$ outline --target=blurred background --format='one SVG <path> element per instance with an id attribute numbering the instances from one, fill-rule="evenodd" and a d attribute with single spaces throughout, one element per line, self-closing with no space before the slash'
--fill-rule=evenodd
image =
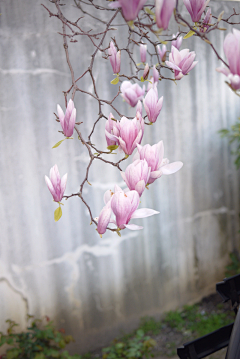
<path id="1" fill-rule="evenodd" d="M 197 66 L 179 82 L 163 81 L 158 84 L 159 96 L 164 96 L 163 110 L 154 126 L 146 126 L 142 144 L 164 142 L 165 156 L 171 161 L 181 161 L 185 164 L 180 171 L 170 176 L 164 176 L 153 184 L 142 196 L 141 206 L 159 210 L 160 214 L 143 220 L 139 219 L 134 222 L 145 227 L 142 231 L 123 230 L 121 238 L 114 233 L 106 232 L 101 239 L 94 227 L 89 225 L 90 221 L 88 211 L 79 198 L 72 198 L 64 202 L 63 216 L 58 223 L 54 222 L 53 214 L 56 206 L 43 179 L 53 165 L 57 163 L 61 176 L 68 173 L 66 194 L 77 193 L 88 163 L 88 153 L 74 133 L 74 141 L 64 141 L 56 150 L 51 147 L 62 138 L 60 124 L 54 121 L 57 104 L 64 108 L 64 92 L 72 85 L 63 47 L 60 20 L 50 17 L 39 1 L 25 0 L 1 0 L 0 33 L 1 50 L 0 55 L 0 216 L 1 222 L 0 239 L 0 331 L 6 331 L 5 319 L 11 318 L 20 323 L 20 329 L 26 327 L 26 313 L 39 317 L 47 315 L 76 338 L 76 350 L 83 352 L 106 344 L 123 330 L 130 330 L 136 327 L 140 317 L 147 315 L 159 316 L 164 312 L 198 300 L 214 291 L 216 282 L 223 279 L 225 267 L 229 260 L 229 253 L 239 249 L 239 173 L 236 169 L 228 140 L 222 139 L 217 132 L 234 124 L 240 114 L 240 100 L 224 83 L 225 77 L 214 70 L 221 65 L 209 46 L 198 38 L 183 40 L 182 47 L 196 52 Z M 123 187 L 124 183 L 118 170 L 96 160 L 90 170 L 89 180 L 93 186 L 85 185 L 84 196 L 96 217 L 104 205 L 103 195 L 106 190 L 113 189 L 115 184 Z M 98 107 L 95 100 L 83 94 L 77 93 L 74 101 L 77 112 L 77 121 L 84 122 L 79 127 L 84 137 L 88 135 L 98 114 Z M 119 88 L 109 83 L 113 78 L 111 64 L 98 55 L 94 67 L 94 74 L 100 97 L 111 100 Z M 76 79 L 87 69 L 93 48 L 89 40 L 82 36 L 77 43 L 68 44 Z M 223 9 L 225 18 L 232 13 L 233 6 L 240 7 L 237 2 L 211 0 L 212 13 L 219 14 Z M 97 126 L 92 139 L 97 148 L 105 150 L 104 119 Z M 74 5 L 74 1 L 69 0 L 62 9 L 67 18 L 75 21 L 83 14 Z M 228 31 L 211 32 L 210 39 L 223 57 L 223 41 Z M 115 106 L 127 116 L 133 116 L 136 112 L 118 97 Z M 101 28 L 94 20 L 86 16 L 81 22 L 83 28 L 97 30 Z M 121 27 L 111 35 L 120 38 L 120 45 L 125 46 L 127 33 Z M 93 91 L 90 80 L 86 77 L 78 84 L 89 92 Z M 122 53 L 122 73 L 128 73 L 128 63 Z M 46 0 L 41 1 L 55 13 L 55 6 Z M 184 16 L 190 16 L 180 0 L 180 7 Z M 135 62 L 140 62 L 140 53 L 136 51 L 134 55 Z M 177 28 L 172 19 L 170 29 L 176 32 Z M 110 107 L 104 106 L 105 116 L 109 115 Z M 131 161 L 130 157 L 123 165 L 123 171 Z M 124 23 L 120 14 L 115 23 Z M 106 37 L 104 47 L 108 46 L 110 38 Z M 112 160 L 120 159 L 122 155 L 112 156 Z M 102 11 L 103 21 L 108 19 Z"/>

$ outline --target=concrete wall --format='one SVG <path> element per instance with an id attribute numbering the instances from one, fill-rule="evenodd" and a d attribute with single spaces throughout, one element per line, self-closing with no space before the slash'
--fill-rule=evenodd
<path id="1" fill-rule="evenodd" d="M 64 107 L 62 91 L 70 88 L 71 80 L 62 44 L 60 21 L 54 18 L 49 18 L 40 1 L 22 0 L 1 0 L 0 35 L 0 209 L 1 228 L 0 243 L 0 320 L 2 332 L 7 328 L 4 322 L 7 318 L 16 319 L 24 329 L 27 312 L 39 316 L 47 315 L 54 319 L 58 327 L 62 326 L 77 339 L 75 350 L 83 351 L 95 348 L 105 344 L 122 330 L 132 329 L 143 315 L 156 315 L 197 299 L 214 290 L 215 282 L 224 278 L 224 268 L 228 261 L 228 253 L 239 245 L 239 173 L 235 169 L 227 140 L 220 138 L 217 131 L 234 123 L 239 115 L 239 98 L 232 93 L 224 83 L 224 76 L 214 71 L 220 64 L 208 46 L 199 40 L 187 39 L 183 46 L 196 51 L 199 63 L 191 74 L 176 84 L 162 81 L 159 85 L 159 94 L 164 95 L 164 107 L 154 129 L 147 126 L 143 144 L 164 141 L 166 156 L 172 161 L 181 160 L 185 165 L 177 174 L 157 180 L 142 197 L 141 206 L 160 210 L 160 215 L 134 222 L 145 226 L 140 232 L 123 231 L 121 239 L 116 234 L 106 233 L 101 240 L 93 226 L 89 226 L 89 216 L 80 199 L 74 198 L 65 203 L 61 220 L 56 224 L 53 219 L 53 212 L 56 207 L 44 182 L 44 176 L 56 162 L 61 174 L 68 173 L 67 193 L 76 192 L 83 178 L 88 160 L 87 152 L 74 135 L 75 141 L 65 141 L 58 149 L 52 150 L 52 146 L 63 137 L 57 131 L 61 128 L 54 120 L 57 102 Z M 91 206 L 94 216 L 98 215 L 103 205 L 103 192 L 116 184 L 123 185 L 119 172 L 97 160 L 90 172 L 89 179 L 93 186 L 85 186 L 84 195 Z M 78 121 L 82 121 L 81 130 L 86 139 L 98 112 L 95 101 L 82 94 L 77 94 L 75 101 Z M 109 85 L 113 75 L 109 63 L 98 56 L 94 73 L 100 95 L 111 98 L 118 88 Z M 92 47 L 89 41 L 81 38 L 79 42 L 70 45 L 70 54 L 77 78 L 87 66 Z M 106 149 L 103 120 L 93 137 L 93 142 L 100 148 Z M 236 3 L 211 1 L 213 12 L 220 13 L 223 8 L 228 15 Z M 68 1 L 63 10 L 74 19 L 82 15 L 73 7 L 73 1 Z M 222 46 L 225 32 L 213 32 L 212 39 L 223 55 Z M 133 111 L 119 98 L 115 105 L 127 116 L 133 115 Z M 91 91 L 88 80 L 83 79 L 82 86 Z M 42 0 L 44 4 L 54 10 L 54 5 Z M 92 21 L 88 26 L 96 30 L 96 25 Z M 104 105 L 104 110 L 107 116 L 110 109 Z M 121 22 L 120 16 L 116 21 Z"/>

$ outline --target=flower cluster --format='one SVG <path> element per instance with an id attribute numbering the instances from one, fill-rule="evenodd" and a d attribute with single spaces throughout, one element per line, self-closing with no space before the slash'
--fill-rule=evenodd
<path id="1" fill-rule="evenodd" d="M 58 147 L 65 139 L 73 139 L 73 133 L 75 129 L 81 142 L 88 150 L 90 161 L 83 181 L 78 192 L 69 196 L 64 195 L 67 179 L 67 173 L 61 179 L 57 165 L 53 166 L 50 171 L 50 178 L 45 175 L 45 180 L 54 201 L 60 204 L 54 215 L 55 221 L 61 217 L 61 200 L 74 196 L 78 196 L 88 208 L 92 220 L 97 226 L 98 234 L 103 235 L 110 224 L 115 224 L 117 233 L 125 228 L 135 230 L 143 228 L 129 223 L 131 219 L 147 217 L 159 213 L 152 209 L 138 209 L 141 197 L 149 186 L 164 175 L 172 174 L 180 170 L 183 165 L 180 161 L 170 163 L 168 159 L 164 157 L 164 148 L 162 140 L 153 145 L 148 144 L 142 145 L 146 125 L 156 125 L 163 106 L 163 98 L 160 94 L 159 83 L 164 79 L 176 82 L 184 78 L 197 64 L 195 52 L 185 48 L 181 49 L 184 40 L 190 36 L 199 37 L 211 46 L 216 54 L 217 51 L 206 35 L 214 29 L 224 30 L 218 26 L 221 20 L 228 23 L 232 16 L 237 16 L 236 12 L 226 19 L 222 19 L 223 11 L 217 18 L 208 6 L 210 0 L 182 0 L 194 24 L 189 25 L 189 20 L 185 20 L 178 11 L 179 2 L 175 0 L 156 0 L 149 4 L 144 0 L 112 0 L 108 6 L 94 6 L 96 10 L 100 9 L 113 15 L 108 21 L 99 20 L 106 29 L 95 34 L 94 30 L 83 32 L 77 22 L 66 21 L 58 2 L 55 3 L 58 13 L 57 17 L 62 21 L 63 29 L 64 48 L 72 80 L 72 85 L 68 91 L 64 92 L 66 107 L 65 114 L 60 105 L 57 105 L 57 120 L 61 126 L 61 132 L 65 137 L 52 148 Z M 127 186 L 124 190 L 116 185 L 114 191 L 108 190 L 104 196 L 105 205 L 98 218 L 94 220 L 90 209 L 83 197 L 83 185 L 88 182 L 89 168 L 95 160 L 100 160 L 119 169 L 122 177 Z M 228 64 L 217 53 L 217 57 L 227 66 L 216 70 L 227 76 L 228 84 L 235 92 L 240 90 L 240 30 L 235 29 L 225 37 L 224 50 Z M 77 126 L 83 122 L 76 122 L 76 109 L 73 101 L 77 91 L 89 96 L 98 102 L 98 114 L 87 140 Z M 76 80 L 70 58 L 68 48 L 68 41 L 74 42 L 77 35 L 87 36 L 94 48 L 89 67 Z M 96 66 L 93 66 L 97 53 L 102 58 L 106 59 L 116 77 L 110 83 L 116 85 L 120 82 L 117 93 L 111 100 L 102 98 L 94 74 Z M 108 119 L 105 123 L 105 135 L 107 146 L 107 152 L 97 148 L 92 142 L 91 137 L 101 119 Z M 122 115 L 116 108 L 115 100 L 119 95 L 131 107 L 136 109 L 134 118 Z M 129 27 L 127 45 L 121 49 L 116 37 L 124 25 Z M 117 162 L 112 162 L 104 157 L 118 148 L 119 153 L 124 153 L 124 157 Z M 131 71 L 126 73 L 120 73 L 122 63 L 126 55 L 132 66 Z M 81 79 L 86 75 L 92 80 L 91 90 L 80 88 Z M 173 13 L 179 29 L 176 34 L 169 33 L 169 24 Z M 123 171 L 119 164 L 133 154 L 132 162 Z M 111 112 L 104 113 L 103 105 L 107 105 L 118 114 L 119 118 Z M 120 24 L 115 23 L 121 14 L 123 18 Z M 72 90 L 71 98 L 67 104 L 67 98 Z M 111 39 L 109 44 L 105 44 L 106 38 Z M 50 16 L 55 16 L 49 9 Z M 98 17 L 94 16 L 94 20 L 98 21 Z M 70 34 L 66 33 L 66 25 Z M 156 40 L 151 39 L 156 34 Z M 136 44 L 137 51 L 133 51 Z M 172 77 L 164 74 L 168 72 Z M 166 30 L 166 34 L 161 34 Z"/>

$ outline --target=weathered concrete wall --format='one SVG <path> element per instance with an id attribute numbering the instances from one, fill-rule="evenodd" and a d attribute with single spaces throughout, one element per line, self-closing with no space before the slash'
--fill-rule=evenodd
<path id="1" fill-rule="evenodd" d="M 163 139 L 165 147 L 165 154 L 171 161 L 180 160 L 185 163 L 180 173 L 159 179 L 142 198 L 141 206 L 160 210 L 160 215 L 135 222 L 144 225 L 144 230 L 137 232 L 124 231 L 121 238 L 111 233 L 105 234 L 101 240 L 92 226 L 88 226 L 89 216 L 80 199 L 69 200 L 64 206 L 62 219 L 54 224 L 53 213 L 55 207 L 44 181 L 44 176 L 56 162 L 62 175 L 68 171 L 67 193 L 75 192 L 84 176 L 84 172 L 88 159 L 86 151 L 77 139 L 64 142 L 58 149 L 52 150 L 52 146 L 63 137 L 56 131 L 60 129 L 53 116 L 57 103 L 64 107 L 62 91 L 69 88 L 71 81 L 60 36 L 61 24 L 54 18 L 49 18 L 39 1 L 23 0 L 1 0 L 0 54 L 0 212 L 1 224 L 0 257 L 0 315 L 1 331 L 6 329 L 4 322 L 7 318 L 16 319 L 24 328 L 26 311 L 37 316 L 48 315 L 75 337 L 78 350 L 82 351 L 97 347 L 111 339 L 123 329 L 134 327 L 141 316 L 149 314 L 155 315 L 197 299 L 213 290 L 215 282 L 223 278 L 229 251 L 238 246 L 239 174 L 235 169 L 227 140 L 221 139 L 217 131 L 234 123 L 239 115 L 239 99 L 224 85 L 224 77 L 214 71 L 219 64 L 207 45 L 199 40 L 187 39 L 184 46 L 196 51 L 199 63 L 193 71 L 177 85 L 167 82 L 159 83 L 159 94 L 164 95 L 164 106 L 159 119 L 154 128 L 146 128 L 144 142 L 153 144 Z M 91 206 L 94 216 L 98 215 L 103 205 L 103 193 L 116 183 L 123 185 L 118 172 L 99 161 L 95 163 L 90 173 L 91 186 L 85 188 L 84 195 Z M 77 94 L 75 104 L 83 135 L 87 135 L 98 112 L 95 102 L 82 94 Z M 109 86 L 112 75 L 109 64 L 99 56 L 95 72 L 99 93 L 111 99 L 117 89 Z M 79 43 L 70 45 L 70 54 L 77 78 L 87 66 L 91 44 L 83 39 Z M 102 121 L 92 140 L 100 148 L 106 148 Z M 213 2 L 212 10 L 219 12 L 224 8 L 226 14 L 230 12 L 231 2 Z M 70 0 L 63 9 L 75 19 L 79 16 Z M 134 114 L 129 107 L 119 99 L 116 104 L 126 116 Z M 217 47 L 221 49 L 225 33 L 212 34 Z M 54 9 L 53 5 L 44 0 L 43 3 Z M 89 84 L 83 80 L 82 85 L 88 88 Z"/>

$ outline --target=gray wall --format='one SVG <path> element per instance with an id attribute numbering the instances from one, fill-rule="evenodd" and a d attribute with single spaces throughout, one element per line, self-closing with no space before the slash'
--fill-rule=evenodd
<path id="1" fill-rule="evenodd" d="M 4 322 L 7 318 L 15 319 L 23 329 L 26 324 L 26 312 L 39 316 L 48 315 L 75 337 L 78 352 L 101 346 L 120 332 L 134 327 L 142 315 L 156 315 L 198 299 L 214 290 L 214 283 L 224 277 L 224 268 L 228 261 L 228 253 L 239 245 L 239 173 L 235 169 L 227 140 L 220 138 L 217 131 L 234 123 L 239 115 L 239 98 L 232 93 L 224 83 L 224 76 L 214 70 L 220 64 L 207 45 L 199 40 L 187 39 L 183 46 L 196 51 L 198 63 L 194 70 L 177 84 L 162 81 L 158 87 L 160 95 L 164 95 L 163 110 L 154 128 L 147 126 L 143 142 L 153 144 L 163 139 L 166 156 L 172 161 L 181 160 L 185 165 L 176 175 L 166 176 L 155 182 L 142 197 L 141 206 L 160 210 L 160 215 L 134 222 L 145 226 L 142 231 L 133 232 L 125 230 L 120 239 L 116 234 L 106 233 L 101 240 L 90 221 L 88 214 L 80 199 L 74 198 L 65 203 L 61 220 L 56 224 L 53 219 L 53 212 L 56 207 L 45 184 L 44 176 L 56 162 L 61 174 L 68 173 L 67 193 L 77 192 L 84 175 L 88 159 L 86 150 L 77 139 L 65 142 L 57 149 L 50 148 L 63 137 L 57 132 L 61 128 L 54 120 L 57 102 L 64 108 L 62 91 L 70 87 L 71 81 L 60 34 L 61 24 L 56 18 L 49 18 L 39 1 L 23 0 L 1 0 L 0 55 L 0 207 L 1 229 L 0 252 L 0 320 L 2 332 L 7 328 Z M 89 179 L 93 186 L 85 186 L 84 196 L 91 205 L 94 217 L 98 215 L 103 205 L 103 192 L 116 184 L 123 185 L 120 174 L 115 169 L 96 161 L 91 169 Z M 80 128 L 86 138 L 98 113 L 95 101 L 82 94 L 76 94 L 77 121 L 84 121 Z M 109 63 L 99 56 L 94 70 L 99 93 L 111 99 L 118 87 L 109 86 L 112 75 Z M 87 66 L 93 46 L 82 37 L 78 43 L 70 45 L 70 54 L 77 78 Z M 98 126 L 92 141 L 100 148 L 106 149 L 103 120 Z M 226 16 L 235 3 L 212 1 L 212 9 L 218 13 L 224 8 Z M 219 31 L 211 36 L 221 54 L 225 33 Z M 115 104 L 127 116 L 133 115 L 133 111 L 119 98 Z M 80 16 L 72 6 L 73 1 L 68 1 L 63 10 L 75 19 Z M 82 86 L 92 92 L 88 81 L 82 80 Z M 53 5 L 44 0 L 44 4 L 54 10 Z M 109 108 L 104 106 L 105 115 L 109 114 Z M 95 23 L 90 23 L 91 27 L 96 30 Z"/>

